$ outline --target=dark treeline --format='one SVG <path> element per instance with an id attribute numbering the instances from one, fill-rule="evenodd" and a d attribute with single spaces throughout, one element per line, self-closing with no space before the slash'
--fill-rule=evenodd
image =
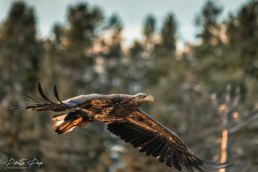
<path id="1" fill-rule="evenodd" d="M 93 8 L 87 4 L 78 4 L 70 7 L 67 18 L 70 26 L 56 25 L 52 29 L 53 36 L 44 40 L 37 36 L 35 10 L 28 4 L 21 2 L 14 2 L 7 18 L 0 26 L 0 112 L 0 171 L 12 171 L 5 168 L 4 162 L 12 157 L 16 159 L 37 157 L 44 164 L 38 169 L 35 165 L 33 170 L 43 171 L 106 172 L 110 171 L 135 172 L 177 171 L 160 163 L 154 158 L 142 155 L 130 145 L 122 142 L 107 131 L 106 126 L 101 123 L 93 123 L 64 135 L 59 136 L 54 133 L 53 124 L 50 113 L 42 113 L 10 110 L 9 106 L 29 101 L 24 94 L 41 99 L 37 91 L 37 83 L 41 82 L 47 95 L 54 101 L 53 89 L 56 84 L 62 100 L 82 94 L 89 94 L 93 93 L 106 94 L 120 93 L 127 94 L 134 94 L 140 92 L 145 92 L 155 97 L 156 103 L 142 107 L 146 111 L 154 118 L 177 134 L 192 151 L 201 158 L 210 161 L 220 162 L 221 156 L 222 131 L 226 128 L 228 133 L 227 159 L 235 165 L 227 171 L 252 172 L 258 170 L 257 146 L 258 104 L 258 5 L 257 1 L 251 1 L 240 8 L 236 13 L 231 13 L 222 23 L 219 18 L 223 8 L 212 1 L 207 1 L 196 18 L 196 26 L 200 31 L 196 36 L 200 41 L 199 45 L 185 44 L 184 52 L 178 52 L 176 48 L 178 30 L 175 15 L 169 12 L 164 19 L 161 29 L 157 31 L 155 16 L 151 15 L 147 16 L 143 27 L 144 41 L 135 41 L 128 50 L 123 50 L 121 45 L 123 26 L 121 19 L 116 13 L 107 19 L 99 8 Z M 222 114 L 226 114 L 227 124 L 223 122 L 225 118 Z M 159 34 L 158 40 L 154 35 Z"/>

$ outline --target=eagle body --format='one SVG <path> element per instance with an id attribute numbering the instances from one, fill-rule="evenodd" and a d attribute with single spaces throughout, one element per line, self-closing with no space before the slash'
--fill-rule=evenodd
<path id="1" fill-rule="evenodd" d="M 103 117 L 108 121 L 114 119 L 126 118 L 128 116 L 133 112 L 139 108 L 140 104 L 136 104 L 139 102 L 136 102 L 134 96 L 127 95 L 121 94 L 117 94 L 119 95 L 114 95 L 108 96 L 110 95 L 101 96 L 101 98 L 91 102 L 89 106 L 84 106 L 83 109 L 88 109 L 95 113 L 92 120 L 97 121 L 105 121 L 105 120 L 101 118 Z"/>
<path id="2" fill-rule="evenodd" d="M 59 114 L 53 117 L 54 120 L 58 121 L 62 121 L 76 120 L 81 122 L 77 124 L 81 127 L 88 122 L 101 121 L 105 123 L 112 121 L 116 121 L 126 119 L 132 113 L 137 110 L 142 103 L 137 101 L 137 97 L 129 95 L 122 94 L 112 95 L 105 95 L 93 94 L 89 96 L 91 100 L 88 100 L 87 95 L 78 96 L 72 99 L 66 100 L 73 104 L 78 104 L 77 108 L 81 109 L 73 111 L 68 114 Z M 55 131 L 59 134 L 62 134 L 62 129 L 61 131 L 60 127 Z M 77 127 L 75 124 L 73 128 Z M 151 97 L 145 97 L 152 99 Z M 62 116 L 63 118 L 59 118 Z M 57 124 L 61 124 L 60 122 Z M 82 118 L 79 120 L 77 119 Z M 63 102 L 66 103 L 66 101 Z M 60 125 L 55 125 L 58 126 Z"/>
<path id="3" fill-rule="evenodd" d="M 58 101 L 59 102 L 53 102 L 48 99 L 43 92 L 43 91 L 39 82 L 38 88 L 40 95 L 48 102 L 43 102 L 26 95 L 31 99 L 37 102 L 36 104 L 25 106 L 23 105 L 13 106 L 12 109 L 20 109 L 44 112 L 48 111 L 57 112 L 59 113 L 52 118 L 57 122 L 53 126 L 57 134 L 62 134 L 67 133 L 78 127 L 82 127 L 86 125 L 90 122 L 101 121 L 107 125 L 107 130 L 126 142 L 130 143 L 134 147 L 139 149 L 139 152 L 143 153 L 147 156 L 151 156 L 156 157 L 158 161 L 165 164 L 169 167 L 173 167 L 180 171 L 181 171 L 183 165 L 189 172 L 194 172 L 193 167 L 202 172 L 205 170 L 201 167 L 208 166 L 216 168 L 226 168 L 232 166 L 228 164 L 228 162 L 219 164 L 202 160 L 195 155 L 180 139 L 177 135 L 138 108 L 143 104 L 149 102 L 154 102 L 154 98 L 151 96 L 144 93 L 139 93 L 135 95 L 116 94 L 110 95 L 102 95 L 98 94 L 82 95 L 63 101 L 60 100 L 56 87 L 54 87 L 54 94 Z"/>

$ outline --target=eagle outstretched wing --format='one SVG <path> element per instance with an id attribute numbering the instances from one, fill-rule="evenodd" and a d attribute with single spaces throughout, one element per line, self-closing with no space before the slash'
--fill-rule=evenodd
<path id="1" fill-rule="evenodd" d="M 101 106 L 106 106 L 104 105 L 110 103 L 112 96 L 100 95 L 98 94 L 82 95 L 71 98 L 64 101 L 61 101 L 58 94 L 56 86 L 54 88 L 54 94 L 58 101 L 59 102 L 54 102 L 48 99 L 45 95 L 43 91 L 40 82 L 38 85 L 38 90 L 40 94 L 47 102 L 43 102 L 35 99 L 28 95 L 26 96 L 38 103 L 34 103 L 31 105 L 19 105 L 11 106 L 12 109 L 20 109 L 32 111 L 39 111 L 44 112 L 48 111 L 55 112 L 63 112 L 74 108 L 78 108 L 89 105 L 96 106 L 100 105 L 101 102 Z"/>
<path id="2" fill-rule="evenodd" d="M 123 140 L 132 144 L 134 147 L 139 149 L 139 152 L 143 153 L 148 156 L 152 155 L 153 157 L 157 157 L 158 161 L 165 164 L 170 167 L 174 166 L 176 169 L 181 171 L 181 166 L 185 166 L 190 172 L 194 172 L 193 167 L 203 172 L 202 166 L 206 164 L 215 168 L 226 168 L 232 166 L 227 163 L 217 164 L 212 162 L 208 162 L 200 159 L 192 152 L 187 148 L 185 144 L 181 141 L 177 135 L 165 127 L 160 124 L 152 118 L 139 109 L 134 112 L 127 118 L 122 121 L 118 121 L 110 123 L 108 123 L 107 128 L 110 132 L 118 136 Z"/>

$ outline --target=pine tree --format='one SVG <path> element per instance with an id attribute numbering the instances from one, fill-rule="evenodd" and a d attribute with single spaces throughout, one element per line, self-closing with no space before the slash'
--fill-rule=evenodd
<path id="1" fill-rule="evenodd" d="M 15 2 L 12 6 L 6 21 L 2 24 L 0 32 L 0 71 L 1 75 L 0 86 L 2 88 L 0 92 L 1 101 L 4 102 L 0 107 L 5 113 L 0 117 L 1 125 L 0 129 L 3 137 L 4 144 L 1 144 L 1 149 L 0 153 L 6 158 L 14 157 L 15 158 L 34 158 L 30 156 L 36 156 L 41 159 L 41 153 L 37 148 L 39 145 L 38 139 L 40 134 L 36 121 L 40 118 L 31 116 L 31 113 L 9 110 L 10 105 L 18 104 L 18 102 L 25 99 L 24 92 L 29 94 L 34 93 L 36 83 L 39 81 L 39 70 L 43 55 L 43 43 L 37 38 L 36 21 L 34 14 L 34 10 L 23 2 Z M 27 133 L 31 132 L 31 134 Z"/>
<path id="2" fill-rule="evenodd" d="M 84 94 L 101 93 L 100 91 L 102 86 L 100 80 L 101 72 L 98 67 L 103 67 L 96 65 L 101 61 L 100 56 L 102 55 L 95 51 L 95 44 L 99 39 L 101 22 L 103 21 L 102 12 L 97 8 L 91 8 L 86 4 L 80 4 L 75 6 L 71 6 L 68 13 L 69 28 L 67 29 L 59 25 L 56 25 L 53 30 L 55 37 L 53 40 L 50 39 L 45 42 L 45 46 L 47 49 L 47 54 L 42 67 L 44 76 L 40 76 L 44 79 L 43 87 L 53 87 L 55 83 L 59 91 L 59 95 L 62 100 L 79 95 Z M 95 123 L 93 124 L 89 124 L 84 128 L 77 129 L 70 133 L 56 137 L 56 136 L 51 125 L 48 125 L 49 135 L 47 142 L 56 143 L 50 145 L 48 144 L 42 145 L 42 149 L 46 150 L 51 148 L 53 154 L 52 156 L 46 151 L 43 156 L 48 162 L 48 169 L 54 170 L 56 171 L 58 166 L 60 171 L 96 171 L 106 171 L 112 161 L 108 155 L 109 151 L 105 149 L 105 145 L 103 143 L 110 138 L 103 124 L 99 123 Z M 45 93 L 53 96 L 52 89 Z M 106 89 L 104 93 L 109 93 Z"/>
<path id="3" fill-rule="evenodd" d="M 152 15 L 148 15 L 146 19 L 145 20 L 144 29 L 143 33 L 146 39 L 146 42 L 151 42 L 153 39 L 156 29 L 156 20 L 154 16 Z"/>
<path id="4" fill-rule="evenodd" d="M 161 41 L 162 50 L 161 50 L 162 55 L 166 55 L 170 53 L 174 54 L 176 50 L 176 23 L 174 15 L 170 14 L 168 14 L 164 23 L 160 34 L 161 34 L 162 43 Z"/>

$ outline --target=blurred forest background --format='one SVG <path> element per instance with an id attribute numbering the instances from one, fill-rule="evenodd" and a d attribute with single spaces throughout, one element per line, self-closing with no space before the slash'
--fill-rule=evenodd
<path id="1" fill-rule="evenodd" d="M 10 106 L 28 101 L 25 94 L 41 99 L 37 91 L 37 85 L 40 81 L 47 95 L 54 101 L 53 87 L 56 83 L 61 100 L 83 94 L 97 93 L 102 94 L 122 93 L 129 94 L 145 92 L 155 97 L 156 103 L 146 105 L 142 107 L 149 115 L 176 133 L 195 154 L 204 160 L 219 162 L 224 158 L 234 164 L 227 172 L 253 172 L 258 170 L 258 126 L 258 1 L 250 1 L 240 8 L 239 12 L 230 14 L 224 21 L 218 20 L 223 8 L 212 1 L 206 1 L 195 22 L 200 31 L 197 36 L 201 43 L 195 45 L 186 44 L 183 52 L 177 52 L 176 45 L 178 37 L 177 22 L 175 15 L 170 13 L 164 18 L 161 30 L 157 30 L 155 16 L 147 15 L 143 27 L 144 41 L 135 41 L 133 45 L 126 50 L 121 48 L 123 23 L 116 13 L 107 19 L 99 8 L 94 8 L 85 3 L 70 6 L 67 18 L 69 28 L 61 24 L 53 26 L 53 33 L 50 38 L 42 39 L 37 36 L 35 10 L 27 4 L 22 2 L 14 2 L 7 18 L 0 26 L 0 124 L 0 171 L 13 171 L 5 169 L 3 162 L 11 158 L 19 159 L 23 158 L 30 159 L 36 158 L 44 163 L 40 168 L 34 167 L 33 171 L 44 172 L 51 171 L 60 172 L 67 171 L 80 172 L 84 171 L 91 172 L 136 172 L 177 171 L 160 163 L 154 158 L 145 156 L 141 154 L 129 144 L 124 143 L 107 131 L 106 126 L 101 123 L 91 123 L 83 128 L 77 129 L 70 133 L 58 136 L 54 133 L 52 117 L 50 113 L 42 113 L 17 110 L 10 110 Z M 227 158 L 221 151 L 223 144 L 227 143 Z"/>

